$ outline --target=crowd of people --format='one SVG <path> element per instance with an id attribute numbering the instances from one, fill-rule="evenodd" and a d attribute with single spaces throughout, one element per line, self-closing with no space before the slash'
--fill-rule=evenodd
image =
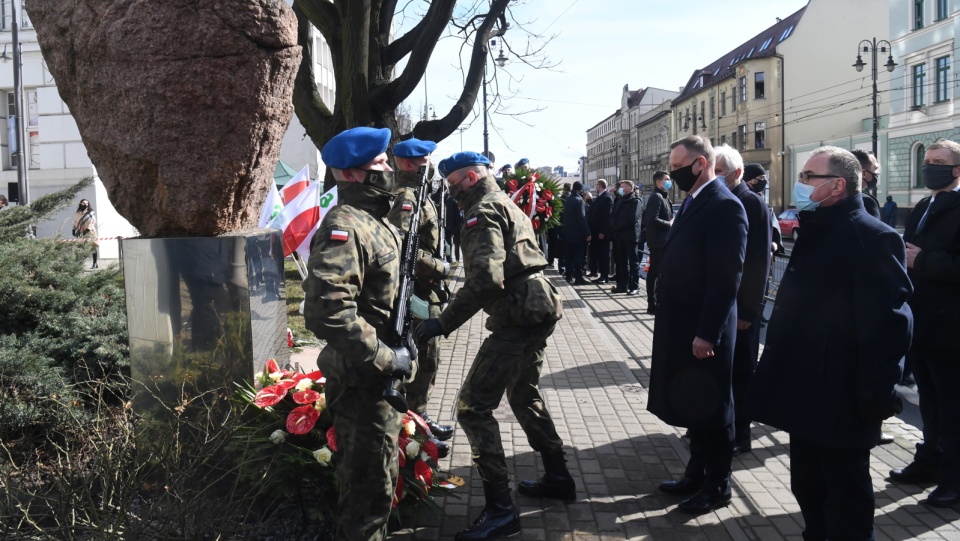
<path id="1" fill-rule="evenodd" d="M 425 417 L 436 440 L 447 440 L 454 431 L 429 417 L 430 390 L 440 362 L 437 339 L 448 336 L 483 309 L 490 333 L 480 347 L 458 394 L 457 419 L 467 437 L 484 489 L 485 507 L 475 521 L 455 537 L 462 541 L 496 539 L 520 532 L 520 517 L 512 499 L 500 429 L 493 413 L 504 394 L 545 470 L 542 478 L 518 483 L 521 495 L 574 502 L 578 484 L 567 469 L 563 444 L 538 389 L 546 345 L 562 313 L 561 295 L 543 273 L 554 261 L 571 284 L 617 282 L 612 292 L 639 296 L 641 246 L 649 251 L 648 311 L 655 315 L 648 409 L 666 423 L 688 428 L 691 456 L 681 477 L 660 484 L 660 491 L 685 496 L 678 509 L 699 515 L 730 503 L 732 456 L 752 451 L 750 421 L 762 422 L 790 433 L 791 483 L 804 519 L 804 540 L 874 540 L 870 450 L 882 440 L 881 423 L 903 407 L 894 387 L 900 380 L 902 357 L 911 361 L 919 389 L 924 438 L 912 463 L 889 474 L 896 483 L 937 482 L 926 503 L 942 507 L 960 506 L 960 395 L 952 391 L 959 377 L 951 332 L 959 322 L 955 307 L 960 291 L 960 144 L 944 140 L 928 147 L 922 172 L 931 194 L 911 212 L 903 238 L 881 219 L 881 209 L 869 191 L 881 173 L 875 157 L 828 146 L 813 151 L 793 187 L 804 235 L 796 242 L 777 294 L 762 356 L 759 352 L 759 331 L 772 256 L 781 249 L 770 210 L 761 195 L 767 178 L 760 164 L 745 164 L 736 149 L 694 135 L 672 143 L 668 171 L 656 172 L 646 204 L 631 180 L 609 187 L 601 179 L 595 197 L 575 181 L 565 190 L 563 224 L 538 238 L 528 217 L 497 184 L 489 159 L 475 152 L 458 152 L 437 164 L 445 186 L 432 205 L 417 205 L 409 196 L 436 145 L 414 139 L 395 146 L 397 175 L 388 164 L 389 129 L 355 128 L 337 135 L 322 150 L 337 182 L 341 200 L 314 237 L 305 287 L 307 326 L 328 343 L 319 356 L 341 449 L 339 539 L 383 539 L 398 475 L 395 464 L 400 415 L 384 400 L 384 377 L 407 381 L 412 409 Z M 413 212 L 421 212 L 416 280 L 420 295 L 430 299 L 430 317 L 416 324 L 409 341 L 391 341 L 390 328 L 403 234 Z M 463 284 L 453 297 L 431 294 L 443 289 L 455 259 L 463 262 Z M 440 209 L 452 201 L 446 217 L 461 221 L 455 243 L 449 221 L 444 240 L 437 230 Z M 668 196 L 674 185 L 687 195 L 675 214 Z M 444 243 L 463 246 L 445 255 Z"/>

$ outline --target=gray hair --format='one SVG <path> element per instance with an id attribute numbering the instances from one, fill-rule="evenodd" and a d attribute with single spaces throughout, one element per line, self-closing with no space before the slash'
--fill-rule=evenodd
<path id="1" fill-rule="evenodd" d="M 732 174 L 739 169 L 740 173 L 736 178 L 728 178 L 728 180 L 734 180 L 739 181 L 743 174 L 744 164 L 743 159 L 740 153 L 729 145 L 725 143 L 715 148 L 716 156 L 716 165 L 722 164 L 725 169 L 729 169 Z"/>
<path id="2" fill-rule="evenodd" d="M 845 179 L 847 188 L 847 195 L 855 195 L 861 191 L 862 168 L 858 159 L 850 151 L 834 146 L 824 146 L 813 150 L 811 157 L 821 154 L 826 154 L 828 157 L 828 164 L 829 174 L 833 174 Z"/>

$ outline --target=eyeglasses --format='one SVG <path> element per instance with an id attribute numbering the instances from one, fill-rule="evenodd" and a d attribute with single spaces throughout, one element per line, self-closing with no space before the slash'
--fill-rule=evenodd
<path id="1" fill-rule="evenodd" d="M 804 184 L 808 184 L 811 179 L 824 179 L 841 178 L 837 175 L 833 174 L 820 175 L 822 174 L 813 174 L 806 171 L 803 171 L 798 174 L 798 181 Z"/>

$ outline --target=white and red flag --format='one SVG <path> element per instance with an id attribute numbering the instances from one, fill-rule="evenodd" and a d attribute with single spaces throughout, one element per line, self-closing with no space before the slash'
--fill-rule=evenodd
<path id="1" fill-rule="evenodd" d="M 299 195 L 311 185 L 311 181 L 309 177 L 309 166 L 305 165 L 291 180 L 286 183 L 280 191 L 280 196 L 284 204 L 289 204 Z"/>
<path id="2" fill-rule="evenodd" d="M 322 184 L 313 182 L 308 188 L 287 204 L 271 223 L 270 227 L 283 230 L 283 244 L 285 257 L 294 252 L 298 253 L 305 262 L 309 257 L 311 240 L 318 229 L 323 218 L 331 208 L 337 204 L 338 199 L 336 186 L 321 195 Z"/>

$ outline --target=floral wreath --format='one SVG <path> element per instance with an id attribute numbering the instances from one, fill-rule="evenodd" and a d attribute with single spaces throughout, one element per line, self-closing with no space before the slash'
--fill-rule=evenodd
<path id="1" fill-rule="evenodd" d="M 320 496 L 319 506 L 311 510 L 317 519 L 328 520 L 336 516 L 339 486 L 335 465 L 343 450 L 339 448 L 332 417 L 326 408 L 325 379 L 319 370 L 308 374 L 287 370 L 281 370 L 274 359 L 269 359 L 263 371 L 257 376 L 254 387 L 241 388 L 237 396 L 239 403 L 256 414 L 247 429 L 241 432 L 240 437 L 255 448 L 261 458 L 265 459 L 267 471 L 262 472 L 264 477 L 271 480 L 279 492 L 303 493 L 307 489 Z M 422 505 L 439 512 L 440 508 L 433 498 L 437 492 L 445 493 L 462 484 L 459 478 L 447 476 L 439 470 L 438 448 L 427 425 L 421 417 L 411 410 L 403 415 L 397 457 L 399 472 L 393 503 L 394 514 L 415 515 Z"/>
<path id="2" fill-rule="evenodd" d="M 561 218 L 563 207 L 563 200 L 555 195 L 560 193 L 560 187 L 557 181 L 557 177 L 547 174 L 542 175 L 525 167 L 521 166 L 516 168 L 514 172 L 503 175 L 504 189 L 512 199 L 531 220 L 535 233 L 544 233 L 556 226 L 561 225 Z"/>

